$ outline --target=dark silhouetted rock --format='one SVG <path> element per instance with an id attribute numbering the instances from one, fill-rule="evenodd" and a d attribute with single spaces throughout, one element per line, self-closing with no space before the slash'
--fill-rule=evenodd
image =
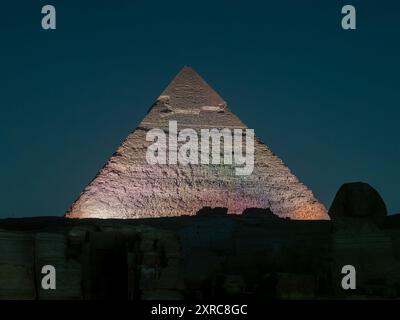
<path id="1" fill-rule="evenodd" d="M 223 207 L 218 207 L 214 208 L 208 207 L 203 207 L 203 208 L 199 210 L 196 214 L 197 216 L 201 216 L 218 215 L 225 215 L 228 213 L 228 209 Z"/>
<path id="2" fill-rule="evenodd" d="M 246 208 L 243 212 L 242 214 L 246 216 L 259 216 L 279 218 L 278 216 L 274 215 L 270 208 Z"/>
<path id="3" fill-rule="evenodd" d="M 385 203 L 377 191 L 368 184 L 359 182 L 354 183 L 349 183 L 342 185 L 336 195 L 329 212 L 329 216 L 333 219 L 340 217 L 363 218 L 368 218 L 374 221 L 379 221 L 388 215 Z"/>

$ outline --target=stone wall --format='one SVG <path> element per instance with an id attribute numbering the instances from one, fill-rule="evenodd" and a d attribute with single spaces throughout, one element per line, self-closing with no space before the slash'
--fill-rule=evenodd
<path id="1" fill-rule="evenodd" d="M 276 298 L 282 299 L 367 298 L 400 298 L 400 228 L 392 224 L 376 225 L 344 217 L 329 221 L 295 221 L 260 215 L 241 216 L 231 215 L 204 216 L 129 220 L 75 220 L 59 218 L 7 219 L 0 221 L 0 299 L 198 299 L 221 298 L 261 299 Z M 344 291 L 341 287 L 341 267 L 348 264 L 355 265 L 357 272 L 357 290 Z M 57 290 L 42 290 L 41 285 L 41 267 L 47 264 L 55 266 L 57 273 Z"/>

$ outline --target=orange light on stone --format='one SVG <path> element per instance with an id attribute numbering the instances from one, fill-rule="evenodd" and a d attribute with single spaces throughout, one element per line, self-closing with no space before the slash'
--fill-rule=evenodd
<path id="1" fill-rule="evenodd" d="M 132 218 L 165 217 L 195 214 L 200 209 L 207 206 L 228 208 L 228 212 L 240 214 L 246 207 L 270 208 L 275 215 L 295 219 L 329 219 L 325 207 L 315 199 L 313 193 L 294 176 L 281 160 L 264 144 L 257 138 L 254 143 L 255 153 L 254 169 L 250 176 L 237 176 L 233 165 L 189 165 L 183 166 L 178 164 L 150 165 L 146 160 L 146 151 L 151 142 L 146 141 L 146 133 L 150 130 L 156 128 L 168 130 L 169 121 L 176 121 L 180 129 L 191 128 L 198 132 L 202 129 L 218 128 L 241 129 L 249 128 L 229 110 L 225 101 L 191 68 L 185 66 L 155 102 L 141 123 L 126 139 L 95 178 L 84 190 L 80 196 L 72 205 L 66 216 L 72 218 Z"/>

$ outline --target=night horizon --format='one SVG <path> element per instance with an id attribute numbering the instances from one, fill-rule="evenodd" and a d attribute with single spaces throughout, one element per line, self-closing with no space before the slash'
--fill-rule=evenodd
<path id="1" fill-rule="evenodd" d="M 10 301 L 10 315 L 20 311 L 55 316 L 65 311 L 77 314 L 72 304 L 54 311 L 44 301 L 103 301 L 99 307 L 79 302 L 79 308 L 90 308 L 90 317 L 124 311 L 135 318 L 197 318 L 213 316 L 245 319 L 277 313 L 303 311 L 308 318 L 315 303 L 329 303 L 329 312 L 342 317 L 354 306 L 358 313 L 382 306 L 371 302 L 400 299 L 400 150 L 399 146 L 400 92 L 400 2 L 371 0 L 299 1 L 291 0 L 252 2 L 234 1 L 170 2 L 122 0 L 55 0 L 51 2 L 32 1 L 0 3 L 0 201 L 0 301 Z M 16 307 L 15 301 L 30 301 L 26 306 Z"/>
<path id="2" fill-rule="evenodd" d="M 184 65 L 190 65 L 225 99 L 230 109 L 249 127 L 255 129 L 256 136 L 269 146 L 328 209 L 341 185 L 348 182 L 365 181 L 377 190 L 387 205 L 389 215 L 399 213 L 400 149 L 398 145 L 399 92 L 400 48 L 397 36 L 399 4 L 390 1 L 352 1 L 358 10 L 358 30 L 346 32 L 340 28 L 340 10 L 344 2 L 316 4 L 309 1 L 247 6 L 235 3 L 203 4 L 188 8 L 178 3 L 156 6 L 120 1 L 112 5 L 105 2 L 86 3 L 54 1 L 53 5 L 57 7 L 57 30 L 47 32 L 40 28 L 40 1 L 22 5 L 2 4 L 1 34 L 2 38 L 1 63 L 2 75 L 0 146 L 3 152 L 0 162 L 2 203 L 0 217 L 62 216 L 130 132 L 134 130 L 161 92 Z M 18 19 L 7 12 L 18 12 Z"/>

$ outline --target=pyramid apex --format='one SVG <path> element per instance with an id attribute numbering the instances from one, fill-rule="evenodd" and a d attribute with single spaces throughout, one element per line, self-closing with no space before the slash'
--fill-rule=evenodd
<path id="1" fill-rule="evenodd" d="M 191 66 L 185 65 L 174 78 L 162 93 L 161 96 L 168 96 L 171 103 L 176 106 L 182 108 L 197 108 L 203 106 L 216 106 L 225 103 L 223 99 L 219 95 Z"/>
<path id="2" fill-rule="evenodd" d="M 196 71 L 195 69 L 188 65 L 184 65 L 180 71 L 179 71 L 175 77 L 175 78 L 179 77 L 183 77 L 182 76 L 189 73 L 197 75 L 199 78 L 200 76 Z"/>

